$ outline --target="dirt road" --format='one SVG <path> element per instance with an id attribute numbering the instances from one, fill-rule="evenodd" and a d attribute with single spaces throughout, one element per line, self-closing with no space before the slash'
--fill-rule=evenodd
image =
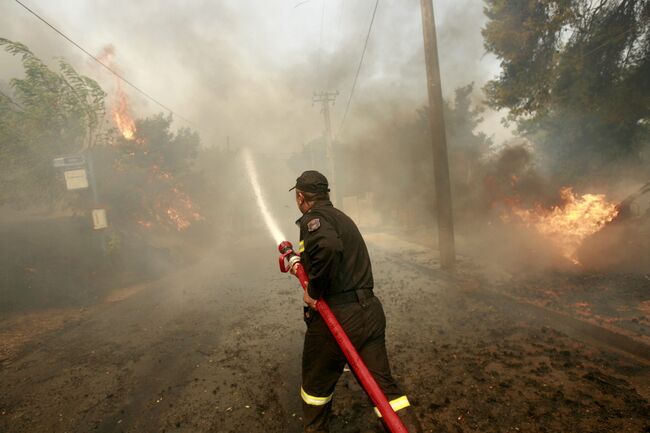
<path id="1" fill-rule="evenodd" d="M 0 432 L 300 432 L 300 354 L 304 329 L 300 290 L 292 277 L 279 274 L 272 244 L 261 234 L 234 244 L 227 258 L 207 257 L 203 262 L 121 300 L 97 306 L 93 313 L 31 341 L 19 354 L 1 362 Z M 388 318 L 388 347 L 395 374 L 408 390 L 426 431 L 434 432 L 569 432 L 650 432 L 650 368 L 642 362 L 573 339 L 518 312 L 483 303 L 465 294 L 462 281 L 440 273 L 418 273 L 400 264 L 385 250 L 385 239 L 369 236 L 378 296 L 382 299 Z M 335 393 L 333 432 L 353 432 L 374 424 L 371 407 L 350 375 L 345 373 Z M 427 263 L 436 260 L 425 251 L 412 251 Z"/>

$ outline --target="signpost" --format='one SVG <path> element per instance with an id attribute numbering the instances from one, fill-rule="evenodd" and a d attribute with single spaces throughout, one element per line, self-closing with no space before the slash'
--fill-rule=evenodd
<path id="1" fill-rule="evenodd" d="M 75 190 L 90 189 L 95 207 L 92 211 L 93 228 L 96 230 L 102 230 L 108 228 L 106 209 L 99 208 L 99 200 L 95 177 L 93 168 L 92 157 L 89 150 L 84 154 L 79 154 L 63 155 L 53 159 L 53 166 L 63 170 L 67 190 Z M 99 238 L 102 250 L 106 252 L 106 242 L 105 235 L 102 233 Z"/>
<path id="2" fill-rule="evenodd" d="M 87 164 L 84 155 L 65 155 L 60 157 L 54 158 L 53 163 L 54 168 L 61 168 L 66 169 L 83 167 Z"/>
<path id="3" fill-rule="evenodd" d="M 92 209 L 93 226 L 95 230 L 106 229 L 108 226 L 106 213 L 106 209 Z"/>
<path id="4" fill-rule="evenodd" d="M 67 189 L 72 190 L 85 189 L 89 187 L 88 179 L 85 168 L 76 168 L 78 169 L 66 170 L 64 171 L 64 175 Z"/>

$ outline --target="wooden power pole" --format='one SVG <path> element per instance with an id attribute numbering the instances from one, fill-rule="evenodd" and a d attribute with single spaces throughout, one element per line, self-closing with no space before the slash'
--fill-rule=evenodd
<path id="1" fill-rule="evenodd" d="M 438 232 L 441 267 L 445 269 L 453 269 L 455 262 L 455 247 L 450 179 L 445 128 L 444 117 L 436 34 L 433 5 L 432 0 L 420 0 L 422 17 L 429 106 L 429 121 L 432 139 Z"/>
<path id="2" fill-rule="evenodd" d="M 326 155 L 328 162 L 329 180 L 329 185 L 332 195 L 335 200 L 332 200 L 335 205 L 341 206 L 340 197 L 336 188 L 336 181 L 334 158 L 333 145 L 329 104 L 334 103 L 338 92 L 322 92 L 318 93 L 314 93 L 312 100 L 314 104 L 318 102 L 322 104 L 322 112 L 324 117 L 325 129 L 324 135 L 326 147 Z"/>

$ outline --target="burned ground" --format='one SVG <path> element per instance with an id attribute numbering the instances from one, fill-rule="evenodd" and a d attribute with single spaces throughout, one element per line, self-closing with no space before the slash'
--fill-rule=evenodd
<path id="1" fill-rule="evenodd" d="M 8 432 L 63 431 L 300 432 L 300 354 L 303 331 L 300 290 L 295 280 L 276 271 L 272 248 L 266 249 L 262 233 L 230 244 L 231 254 L 206 256 L 202 262 L 106 302 L 102 302 L 45 334 L 35 335 L 1 365 L 0 430 Z M 455 276 L 410 266 L 402 260 L 433 269 L 436 259 L 427 248 L 380 233 L 368 234 L 378 293 L 388 316 L 388 348 L 394 373 L 408 391 L 426 431 L 459 432 L 533 431 L 645 432 L 650 428 L 650 371 L 647 361 L 595 343 L 585 342 L 555 329 L 554 324 L 474 295 L 482 290 L 500 290 L 492 283 L 475 277 L 472 263 L 463 259 Z M 333 431 L 350 432 L 374 425 L 371 406 L 349 373 L 345 373 L 335 392 Z M 565 284 L 558 280 L 549 280 L 550 286 Z"/>

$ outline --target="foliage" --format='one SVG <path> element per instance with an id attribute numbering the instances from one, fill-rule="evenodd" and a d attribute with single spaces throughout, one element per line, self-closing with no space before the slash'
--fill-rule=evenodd
<path id="1" fill-rule="evenodd" d="M 466 210 L 476 204 L 477 185 L 483 181 L 484 172 L 482 159 L 487 153 L 492 141 L 486 134 L 477 130 L 483 120 L 482 114 L 485 109 L 483 105 L 472 106 L 472 95 L 474 91 L 474 84 L 472 83 L 456 89 L 453 104 L 449 101 L 445 101 L 445 107 L 444 112 L 451 171 L 452 192 L 455 199 L 455 208 L 462 210 Z"/>
<path id="2" fill-rule="evenodd" d="M 116 165 L 127 165 L 133 167 L 149 168 L 155 165 L 165 171 L 173 172 L 177 176 L 190 171 L 192 161 L 196 158 L 200 143 L 200 139 L 197 133 L 188 128 L 180 128 L 175 134 L 171 129 L 172 117 L 160 113 L 153 116 L 136 120 L 136 139 L 127 139 L 121 136 L 117 131 L 113 131 L 112 138 L 108 141 L 115 150 Z"/>
<path id="3" fill-rule="evenodd" d="M 25 73 L 24 78 L 15 78 L 10 81 L 12 95 L 0 94 L 0 204 L 20 207 L 29 204 L 71 204 L 64 198 L 75 195 L 65 195 L 63 181 L 57 180 L 61 174 L 52 167 L 52 159 L 63 154 L 78 152 L 94 143 L 104 117 L 104 103 L 105 93 L 95 81 L 79 74 L 61 58 L 58 62 L 59 72 L 53 71 L 38 58 L 23 44 L 0 38 L 0 44 L 10 54 L 20 57 Z"/>
<path id="4" fill-rule="evenodd" d="M 174 133 L 171 129 L 172 117 L 159 114 L 151 117 L 137 120 L 136 125 L 137 134 L 135 139 L 130 140 L 123 137 L 114 130 L 108 145 L 96 150 L 96 165 L 102 199 L 109 204 L 113 222 L 124 227 L 139 222 L 146 225 L 157 224 L 173 227 L 175 222 L 168 218 L 170 208 L 174 208 L 181 212 L 188 212 L 186 200 L 190 200 L 183 189 L 184 183 L 194 183 L 193 164 L 200 145 L 199 134 L 183 127 Z"/>
<path id="5" fill-rule="evenodd" d="M 532 137 L 555 169 L 569 178 L 587 172 L 600 173 L 611 163 L 637 161 L 643 138 L 647 134 L 650 109 L 650 1 L 646 0 L 486 0 L 485 12 L 489 20 L 483 31 L 486 48 L 501 60 L 501 75 L 484 87 L 492 107 L 509 109 L 512 119 L 518 120 L 519 131 Z"/>
<path id="6" fill-rule="evenodd" d="M 483 119 L 482 114 L 486 108 L 481 104 L 472 107 L 472 95 L 474 91 L 474 84 L 472 83 L 456 89 L 453 102 L 445 101 L 444 115 L 450 158 L 464 160 L 463 165 L 476 165 L 492 144 L 492 140 L 484 133 L 477 130 Z M 457 168 L 457 164 L 451 164 Z"/>

